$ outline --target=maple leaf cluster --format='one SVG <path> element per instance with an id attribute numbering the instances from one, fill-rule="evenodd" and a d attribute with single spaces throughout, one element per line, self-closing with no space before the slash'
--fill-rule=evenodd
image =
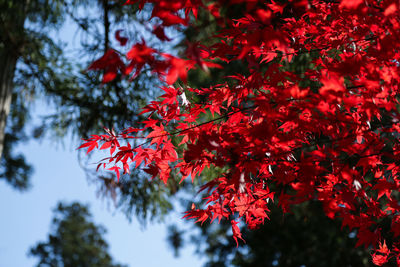
<path id="1" fill-rule="evenodd" d="M 199 0 L 128 0 L 125 4 L 153 5 L 152 17 L 161 22 L 152 31 L 161 41 L 170 41 L 164 31 L 167 27 L 188 26 L 196 20 L 198 12 L 207 12 L 218 21 L 220 31 L 209 38 L 207 46 L 199 43 L 188 44 L 185 57 L 180 58 L 147 46 L 145 40 L 132 46 L 124 58 L 115 52 L 108 52 L 100 59 L 92 64 L 91 68 L 104 70 L 104 83 L 114 79 L 117 72 L 135 77 L 146 65 L 168 85 L 162 87 L 164 94 L 143 109 L 143 113 L 149 115 L 142 128 L 129 128 L 117 134 L 109 130 L 106 135 L 94 135 L 80 147 L 110 149 L 110 157 L 99 165 L 116 172 L 119 178 L 120 172 L 128 173 L 131 167 L 142 167 L 153 177 L 158 177 L 166 183 L 171 178 L 171 170 L 177 170 L 182 179 L 200 177 L 205 168 L 219 168 L 223 173 L 200 188 L 208 193 L 205 206 L 201 208 L 192 207 L 184 216 L 201 222 L 218 219 L 231 221 L 234 240 L 243 239 L 237 223 L 242 222 L 250 228 L 256 228 L 268 218 L 268 205 L 278 205 L 288 213 L 292 205 L 311 200 L 322 201 L 325 214 L 331 218 L 341 218 L 343 227 L 357 230 L 358 246 L 373 247 L 372 261 L 380 266 L 393 258 L 400 262 L 400 176 L 400 118 L 399 107 L 400 23 L 399 0 L 346 0 L 338 1 L 294 0 L 282 1 L 226 0 L 203 1 Z M 186 84 L 188 70 L 195 68 L 223 67 L 240 60 L 246 68 L 241 74 L 233 73 L 225 78 L 225 82 L 205 88 L 171 86 L 179 79 Z M 241 4 L 243 11 L 241 18 L 232 19 L 225 17 L 222 9 Z M 289 68 L 304 54 L 309 54 L 307 68 L 300 71 Z M 391 229 L 384 229 L 383 223 L 388 221 Z M 118 140 L 128 141 L 123 147 Z M 201 104 L 195 99 L 205 99 Z M 135 145 L 130 145 L 130 140 L 135 140 Z"/>

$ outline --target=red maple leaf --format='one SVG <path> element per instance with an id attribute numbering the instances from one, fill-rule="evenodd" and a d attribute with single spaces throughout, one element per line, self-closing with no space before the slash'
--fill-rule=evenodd
<path id="1" fill-rule="evenodd" d="M 118 42 L 119 42 L 121 46 L 125 46 L 128 40 L 128 38 L 127 37 L 123 37 L 119 34 L 124 30 L 117 30 L 115 33 L 115 37 Z"/>
<path id="2" fill-rule="evenodd" d="M 102 82 L 105 83 L 109 82 L 115 79 L 116 78 L 119 71 L 123 73 L 125 69 L 125 65 L 124 64 L 120 58 L 119 54 L 114 50 L 113 49 L 109 49 L 103 56 L 92 63 L 88 68 L 90 70 L 104 70 L 104 73 Z"/>

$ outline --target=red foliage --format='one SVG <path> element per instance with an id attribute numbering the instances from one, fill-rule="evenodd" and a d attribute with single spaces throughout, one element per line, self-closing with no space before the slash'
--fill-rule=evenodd
<path id="1" fill-rule="evenodd" d="M 120 33 L 124 30 L 117 30 L 115 33 L 115 37 L 118 42 L 119 42 L 121 46 L 125 46 L 128 41 L 128 38 L 126 37 L 121 36 Z"/>
<path id="2" fill-rule="evenodd" d="M 164 87 L 165 94 L 144 108 L 144 113 L 150 113 L 142 129 L 130 128 L 119 134 L 110 134 L 89 138 L 81 147 L 89 147 L 88 151 L 98 147 L 97 142 L 104 142 L 103 148 L 111 147 L 110 156 L 103 166 L 119 173 L 118 164 L 122 164 L 124 172 L 128 171 L 127 165 L 147 166 L 147 172 L 167 182 L 172 168 L 179 170 L 183 178 L 200 176 L 205 167 L 218 167 L 228 170 L 201 189 L 209 191 L 205 208 L 189 210 L 185 217 L 194 218 L 201 222 L 218 218 L 231 221 L 235 240 L 243 238 L 237 225 L 239 219 L 252 229 L 263 223 L 268 213 L 268 206 L 274 201 L 285 211 L 290 210 L 290 206 L 310 200 L 321 200 L 327 217 L 343 219 L 343 226 L 358 230 L 358 245 L 374 246 L 373 262 L 380 266 L 390 258 L 400 257 L 399 223 L 400 155 L 399 68 L 400 54 L 400 24 L 399 1 L 391 0 L 294 1 L 221 0 L 208 1 L 192 0 L 158 1 L 146 0 L 129 0 L 126 4 L 153 4 L 153 17 L 157 17 L 163 22 L 155 28 L 154 34 L 163 41 L 169 40 L 164 33 L 165 27 L 189 24 L 201 9 L 216 17 L 222 29 L 216 36 L 210 37 L 209 47 L 189 43 L 186 58 L 178 58 L 146 46 L 144 42 L 134 45 L 127 55 L 127 67 L 121 66 L 122 60 L 116 60 L 113 50 L 92 64 L 90 69 L 105 69 L 104 83 L 112 79 L 117 70 L 122 70 L 128 75 L 134 68 L 138 74 L 146 63 L 161 79 L 171 85 L 178 79 L 186 82 L 187 72 L 197 64 L 200 68 L 221 67 L 213 61 L 217 59 L 227 65 L 235 61 L 242 61 L 247 68 L 242 75 L 232 73 L 223 84 L 216 84 L 209 88 Z M 312 54 L 309 68 L 300 72 L 288 71 L 288 66 L 304 53 Z M 224 18 L 219 6 L 243 5 L 243 17 L 233 20 Z M 142 138 L 147 141 L 135 147 L 121 147 L 117 141 Z M 186 94 L 201 96 L 206 102 L 196 103 L 187 99 Z M 383 231 L 382 221 L 391 221 L 391 231 Z M 199 123 L 206 113 L 214 118 L 208 121 Z M 171 141 L 178 136 L 183 139 L 177 147 Z M 184 151 L 182 157 L 176 154 L 177 149 Z M 386 245 L 385 239 L 390 240 L 390 251 Z"/>
<path id="3" fill-rule="evenodd" d="M 92 63 L 88 68 L 90 70 L 104 70 L 104 73 L 102 82 L 105 83 L 109 82 L 113 80 L 117 77 L 118 71 L 123 72 L 124 72 L 125 68 L 125 66 L 118 54 L 115 50 L 111 49 L 109 49 L 103 56 Z"/>

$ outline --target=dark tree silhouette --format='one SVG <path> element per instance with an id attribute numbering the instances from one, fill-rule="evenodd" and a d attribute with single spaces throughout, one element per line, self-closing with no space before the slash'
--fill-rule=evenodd
<path id="1" fill-rule="evenodd" d="M 69 205 L 61 203 L 58 204 L 54 212 L 54 217 L 52 223 L 52 229 L 46 242 L 40 242 L 30 250 L 30 254 L 38 258 L 40 262 L 35 266 L 42 267 L 46 266 L 57 267 L 82 267 L 86 266 L 95 267 L 122 267 L 123 265 L 114 263 L 112 258 L 108 251 L 108 245 L 103 236 L 106 231 L 103 227 L 94 223 L 87 207 L 76 202 Z"/>

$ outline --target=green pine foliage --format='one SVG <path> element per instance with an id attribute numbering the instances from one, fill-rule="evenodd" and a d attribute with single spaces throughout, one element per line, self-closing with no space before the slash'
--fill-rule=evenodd
<path id="1" fill-rule="evenodd" d="M 87 207 L 76 202 L 71 204 L 59 203 L 54 211 L 54 216 L 51 227 L 51 232 L 46 241 L 37 243 L 30 251 L 30 255 L 36 257 L 39 261 L 36 266 L 39 267 L 49 266 L 54 267 L 83 267 L 87 266 L 94 267 L 121 267 L 126 266 L 115 263 L 108 251 L 108 245 L 102 236 L 107 232 L 103 227 L 94 223 Z"/>

